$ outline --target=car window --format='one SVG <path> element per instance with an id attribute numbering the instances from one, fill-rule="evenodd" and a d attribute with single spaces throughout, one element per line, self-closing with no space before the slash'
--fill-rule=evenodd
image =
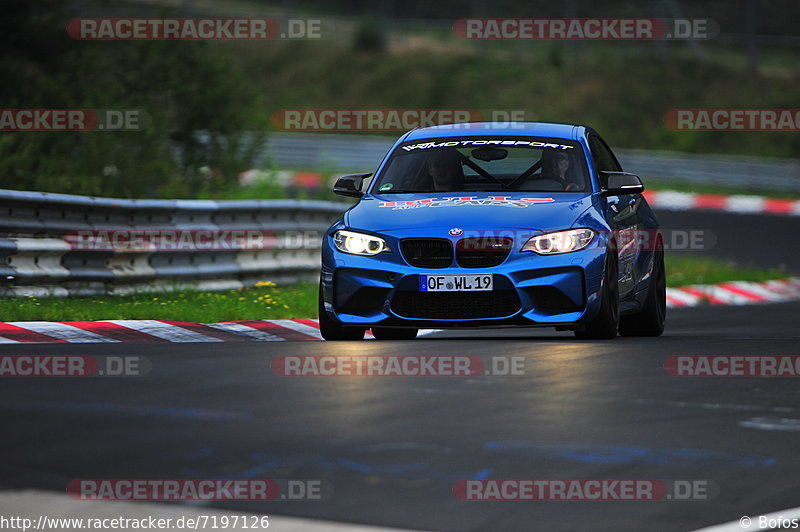
<path id="1" fill-rule="evenodd" d="M 602 139 L 595 135 L 591 135 L 589 142 L 591 151 L 598 171 L 622 171 L 622 169 L 611 151 Z"/>
<path id="2" fill-rule="evenodd" d="M 490 192 L 531 191 L 584 192 L 591 189 L 583 151 L 578 143 L 562 139 L 469 137 L 415 141 L 401 145 L 393 153 L 371 189 L 372 193 L 388 194 L 442 192 Z"/>

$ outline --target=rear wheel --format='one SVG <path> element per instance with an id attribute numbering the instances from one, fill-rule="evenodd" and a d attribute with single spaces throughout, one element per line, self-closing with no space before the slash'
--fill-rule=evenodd
<path id="1" fill-rule="evenodd" d="M 664 332 L 666 309 L 666 288 L 663 244 L 659 244 L 658 248 L 654 251 L 653 267 L 651 277 L 651 283 L 642 310 L 634 314 L 623 316 L 620 322 L 619 333 L 624 336 L 659 336 Z"/>
<path id="2" fill-rule="evenodd" d="M 345 327 L 330 317 L 325 310 L 322 292 L 322 286 L 320 283 L 318 303 L 318 313 L 321 336 L 326 340 L 332 341 L 343 340 L 363 340 L 365 333 L 365 328 L 351 327 Z"/>
<path id="3" fill-rule="evenodd" d="M 616 337 L 620 319 L 619 310 L 618 267 L 616 253 L 609 249 L 606 254 L 601 294 L 601 306 L 595 318 L 585 324 L 582 329 L 574 331 L 575 336 L 580 339 L 612 339 Z"/>
<path id="4" fill-rule="evenodd" d="M 408 340 L 416 338 L 418 331 L 416 328 L 386 328 L 376 327 L 371 329 L 371 331 L 374 337 L 379 340 Z"/>

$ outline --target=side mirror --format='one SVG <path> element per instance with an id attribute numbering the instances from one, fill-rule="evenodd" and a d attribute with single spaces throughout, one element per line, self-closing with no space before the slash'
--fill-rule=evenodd
<path id="1" fill-rule="evenodd" d="M 638 175 L 627 172 L 607 171 L 601 171 L 600 173 L 605 183 L 601 188 L 601 193 L 605 196 L 610 196 L 632 194 L 641 194 L 644 190 L 644 185 Z"/>
<path id="2" fill-rule="evenodd" d="M 373 173 L 367 173 L 365 174 L 357 174 L 342 176 L 336 182 L 333 189 L 334 193 L 343 196 L 360 198 L 364 194 L 361 190 L 364 179 L 370 177 Z"/>

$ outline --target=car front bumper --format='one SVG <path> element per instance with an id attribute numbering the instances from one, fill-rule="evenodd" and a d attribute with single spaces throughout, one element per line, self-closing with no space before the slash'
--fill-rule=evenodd
<path id="1" fill-rule="evenodd" d="M 335 249 L 329 236 L 323 242 L 321 283 L 324 310 L 344 326 L 434 328 L 504 327 L 514 326 L 533 327 L 574 327 L 596 315 L 600 307 L 599 295 L 602 284 L 605 246 L 593 246 L 578 252 L 547 256 L 513 250 L 502 264 L 486 268 L 422 268 L 408 265 L 395 245 L 392 252 L 370 257 L 347 254 Z M 454 275 L 494 274 L 494 290 L 490 292 L 420 292 L 419 275 Z"/>

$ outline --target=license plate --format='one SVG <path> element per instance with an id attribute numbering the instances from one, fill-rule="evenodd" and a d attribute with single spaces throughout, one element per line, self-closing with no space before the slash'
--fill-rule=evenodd
<path id="1" fill-rule="evenodd" d="M 474 274 L 472 275 L 419 275 L 419 287 L 420 291 L 440 292 L 485 291 L 489 291 L 493 290 L 493 274 Z"/>

